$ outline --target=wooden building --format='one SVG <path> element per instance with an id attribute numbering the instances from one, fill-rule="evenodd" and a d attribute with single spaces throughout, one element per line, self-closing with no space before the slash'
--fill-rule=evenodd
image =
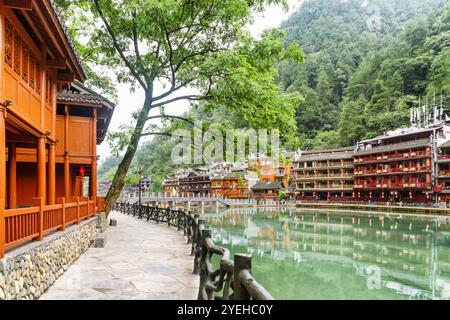
<path id="1" fill-rule="evenodd" d="M 392 131 L 385 135 L 358 143 L 355 153 L 354 160 L 355 190 L 357 199 L 374 201 L 431 202 L 433 193 L 433 142 L 443 129 L 443 123 L 421 128 L 414 127 Z"/>
<path id="2" fill-rule="evenodd" d="M 236 171 L 223 174 L 219 174 L 211 178 L 211 193 L 213 196 L 226 198 L 233 199 L 240 199 L 249 198 L 250 194 L 249 189 L 249 183 L 247 179 L 244 171 Z"/>
<path id="3" fill-rule="evenodd" d="M 164 180 L 163 185 L 163 190 L 164 194 L 171 196 L 177 196 L 179 192 L 179 178 L 176 176 L 171 176 L 173 177 L 168 177 Z"/>
<path id="4" fill-rule="evenodd" d="M 307 151 L 302 153 L 301 156 L 294 160 L 292 178 L 295 189 L 296 199 L 301 200 L 320 200 L 343 201 L 352 199 L 353 185 L 353 155 L 354 147 L 348 147 L 334 149 L 314 151 Z"/>
<path id="5" fill-rule="evenodd" d="M 257 183 L 251 188 L 252 192 L 252 198 L 259 199 L 269 199 L 278 200 L 280 192 L 282 191 L 286 192 L 287 190 L 286 189 L 281 182 L 273 181 L 265 181 L 261 180 Z"/>
<path id="6" fill-rule="evenodd" d="M 31 1 L 2 0 L 0 4 L 1 55 L 0 64 L 1 73 L 0 84 L 0 258 L 6 249 L 28 240 L 42 239 L 45 233 L 56 230 L 63 230 L 65 226 L 95 214 L 98 207 L 96 174 L 97 170 L 97 156 L 96 145 L 104 139 L 114 107 L 108 100 L 89 90 L 80 83 L 86 79 L 81 62 L 70 37 L 62 24 L 57 10 L 49 0 Z"/>
<path id="7" fill-rule="evenodd" d="M 440 145 L 438 149 L 438 153 L 436 161 L 436 183 L 434 191 L 437 192 L 438 202 L 450 202 L 450 141 L 447 141 Z"/>
<path id="8" fill-rule="evenodd" d="M 211 183 L 210 178 L 208 173 L 201 172 L 197 171 L 192 171 L 185 177 L 179 179 L 179 194 L 188 194 L 198 196 L 210 194 L 211 190 Z"/>

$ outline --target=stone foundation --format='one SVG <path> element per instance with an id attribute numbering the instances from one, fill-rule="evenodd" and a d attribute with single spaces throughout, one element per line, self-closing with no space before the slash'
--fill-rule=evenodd
<path id="1" fill-rule="evenodd" d="M 63 232 L 57 232 L 48 236 L 41 242 L 33 242 L 6 254 L 6 257 L 0 261 L 0 300 L 29 300 L 36 299 L 42 295 L 68 268 L 75 260 L 91 246 L 94 240 L 100 232 L 106 228 L 106 221 L 104 214 L 83 222 L 79 225 L 73 225 Z"/>

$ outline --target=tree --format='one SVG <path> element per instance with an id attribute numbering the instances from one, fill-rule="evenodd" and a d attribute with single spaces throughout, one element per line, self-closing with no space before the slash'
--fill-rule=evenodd
<path id="1" fill-rule="evenodd" d="M 250 22 L 253 10 L 260 11 L 267 4 L 287 4 L 282 0 L 204 0 L 200 1 L 184 0 L 137 0 L 121 1 L 117 0 L 69 1 L 60 0 L 63 4 L 72 3 L 83 10 L 77 11 L 87 20 L 91 19 L 87 36 L 89 40 L 85 46 L 96 64 L 113 69 L 118 82 L 130 84 L 133 89 L 139 87 L 146 93 L 144 103 L 135 116 L 135 123 L 126 133 L 115 135 L 122 141 L 121 145 L 126 151 L 119 165 L 107 195 L 106 212 L 110 212 L 124 185 L 124 180 L 137 149 L 141 136 L 146 133 L 146 125 L 150 110 L 181 100 L 198 101 L 206 99 L 235 108 L 241 103 L 244 116 L 252 123 L 250 114 L 256 115 L 254 125 L 273 124 L 290 118 L 283 110 L 292 110 L 299 95 L 283 96 L 273 82 L 276 72 L 272 65 L 288 57 L 297 62 L 302 62 L 303 54 L 296 42 L 284 49 L 281 39 L 282 33 L 266 33 L 262 39 L 255 41 L 244 31 L 244 27 Z M 166 85 L 166 91 L 156 95 L 154 89 L 158 82 Z M 182 88 L 190 88 L 193 93 L 179 94 Z M 282 114 L 277 120 L 273 117 L 274 111 Z M 275 105 L 278 109 L 272 110 Z"/>

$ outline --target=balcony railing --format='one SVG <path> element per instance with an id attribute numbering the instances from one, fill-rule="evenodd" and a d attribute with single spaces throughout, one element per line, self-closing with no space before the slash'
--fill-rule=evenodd
<path id="1" fill-rule="evenodd" d="M 438 155 L 438 160 L 449 160 L 450 159 L 450 155 L 440 155 L 439 157 Z"/>
<path id="2" fill-rule="evenodd" d="M 68 226 L 75 223 L 79 224 L 81 220 L 86 219 L 96 214 L 96 205 L 95 201 L 86 197 L 73 198 L 77 202 L 66 203 L 64 198 L 58 198 L 58 204 L 52 205 L 44 205 L 42 198 L 35 198 L 35 206 L 26 208 L 13 209 L 3 210 L 5 204 L 4 200 L 0 198 L 0 231 L 4 234 L 4 238 L 0 236 L 0 259 L 4 256 L 5 249 L 14 247 L 31 240 L 42 240 L 47 233 L 58 230 L 62 231 Z"/>
<path id="3" fill-rule="evenodd" d="M 431 156 L 431 152 L 419 151 L 414 151 L 416 152 L 403 153 L 388 155 L 379 156 L 375 156 L 363 158 L 356 158 L 354 159 L 354 163 L 358 163 L 365 162 L 363 163 L 376 162 L 382 161 L 384 162 L 401 160 L 407 158 L 414 158 L 418 157 Z M 446 159 L 450 159 L 450 155 L 449 158 L 444 158 Z"/>

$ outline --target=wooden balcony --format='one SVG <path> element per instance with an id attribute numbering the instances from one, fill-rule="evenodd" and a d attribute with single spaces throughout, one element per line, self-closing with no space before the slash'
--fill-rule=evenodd
<path id="1" fill-rule="evenodd" d="M 67 117 L 59 114 L 56 118 L 56 127 L 57 133 L 55 137 L 61 141 L 56 146 L 56 159 L 57 163 L 63 163 L 64 161 L 65 148 L 67 148 L 71 163 L 86 164 L 91 164 L 95 151 L 95 147 L 93 137 L 96 129 L 94 119 L 88 117 L 68 116 L 67 126 L 65 122 Z"/>
<path id="2" fill-rule="evenodd" d="M 7 210 L 3 210 L 4 200 L 1 200 L 0 207 L 0 218 L 5 220 L 0 225 L 5 228 L 0 231 L 5 233 L 4 243 L 0 243 L 0 259 L 4 254 L 4 250 L 17 246 L 31 240 L 42 240 L 47 233 L 58 230 L 63 230 L 68 226 L 72 224 L 79 224 L 81 220 L 88 219 L 96 214 L 96 205 L 95 201 L 86 197 L 79 197 L 66 204 L 62 197 L 58 200 L 59 204 L 51 205 L 43 205 L 43 200 L 40 198 L 35 198 L 36 205 L 31 207 Z"/>
<path id="3" fill-rule="evenodd" d="M 431 184 L 413 182 L 411 183 L 401 183 L 379 184 L 355 184 L 354 188 L 356 189 L 367 190 L 374 190 L 383 188 L 384 189 L 400 190 L 403 189 L 431 189 Z"/>
<path id="4" fill-rule="evenodd" d="M 424 173 L 431 172 L 431 167 L 427 166 L 416 166 L 418 167 L 403 168 L 399 168 L 399 167 L 380 170 L 362 170 L 356 171 L 355 169 L 354 175 L 357 176 L 374 176 L 379 175 L 383 176 L 384 175 L 403 174 L 420 173 Z"/>

